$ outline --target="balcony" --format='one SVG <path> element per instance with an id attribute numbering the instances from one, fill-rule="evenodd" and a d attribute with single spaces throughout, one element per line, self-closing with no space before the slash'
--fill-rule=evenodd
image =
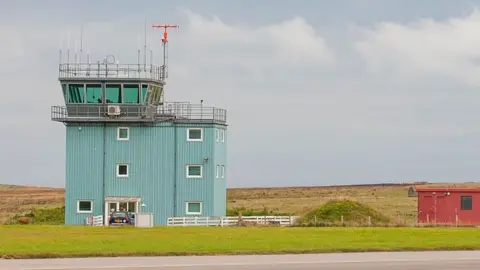
<path id="1" fill-rule="evenodd" d="M 200 104 L 192 104 L 184 102 L 170 102 L 157 106 L 150 106 L 138 104 L 67 104 L 67 106 L 52 106 L 51 111 L 51 117 L 52 121 L 68 123 L 81 122 L 96 122 L 100 123 L 111 122 L 147 122 L 145 123 L 163 122 L 206 123 L 226 124 L 226 110 L 213 107 L 207 107 Z"/>

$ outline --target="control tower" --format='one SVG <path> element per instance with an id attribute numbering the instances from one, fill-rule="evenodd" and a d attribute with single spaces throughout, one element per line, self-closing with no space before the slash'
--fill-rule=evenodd
<path id="1" fill-rule="evenodd" d="M 59 78 L 65 102 L 63 106 L 52 106 L 51 119 L 66 124 L 65 224 L 83 224 L 86 217 L 93 216 L 102 217 L 104 226 L 111 225 L 111 214 L 118 211 L 152 213 L 156 225 L 166 224 L 168 217 L 191 216 L 224 216 L 226 211 L 226 170 L 227 164 L 226 151 L 227 131 L 226 110 L 187 102 L 166 102 L 164 93 L 168 71 L 167 66 L 168 39 L 166 29 L 177 25 L 153 25 L 164 30 L 162 41 L 163 49 L 163 64 L 157 65 L 152 63 L 120 64 L 114 55 L 107 55 L 101 61 L 82 63 L 68 61 L 59 65 Z"/>

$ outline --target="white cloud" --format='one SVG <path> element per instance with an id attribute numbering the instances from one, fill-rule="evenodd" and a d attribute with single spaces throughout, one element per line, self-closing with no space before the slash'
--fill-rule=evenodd
<path id="1" fill-rule="evenodd" d="M 394 72 L 404 74 L 416 78 L 432 74 L 436 76 L 445 76 L 470 85 L 480 86 L 480 35 L 477 31 L 480 27 L 480 14 L 476 9 L 470 16 L 463 18 L 454 18 L 444 21 L 436 21 L 429 19 L 423 19 L 406 25 L 390 22 L 386 22 L 376 25 L 373 29 L 363 30 L 364 36 L 363 40 L 357 41 L 355 46 L 371 70 L 383 73 Z"/>

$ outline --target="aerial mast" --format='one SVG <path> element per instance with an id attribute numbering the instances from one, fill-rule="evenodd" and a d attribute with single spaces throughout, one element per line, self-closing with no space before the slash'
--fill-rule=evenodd
<path id="1" fill-rule="evenodd" d="M 163 63 L 162 67 L 164 75 L 164 79 L 168 77 L 167 63 L 168 65 L 168 34 L 167 29 L 170 28 L 179 28 L 179 25 L 175 24 L 165 24 L 155 25 L 155 24 L 151 27 L 156 28 L 163 28 L 164 30 L 162 39 L 163 53 Z"/>

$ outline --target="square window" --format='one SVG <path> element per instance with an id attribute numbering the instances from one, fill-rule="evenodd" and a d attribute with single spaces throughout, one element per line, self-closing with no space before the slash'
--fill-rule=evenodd
<path id="1" fill-rule="evenodd" d="M 219 167 L 221 166 L 217 165 L 216 166 L 216 178 L 219 178 Z"/>
<path id="2" fill-rule="evenodd" d="M 92 201 L 82 200 L 77 202 L 77 213 L 92 213 Z"/>
<path id="3" fill-rule="evenodd" d="M 461 210 L 472 210 L 472 196 L 461 196 Z"/>
<path id="4" fill-rule="evenodd" d="M 201 215 L 202 213 L 202 203 L 200 202 L 187 202 L 186 205 L 186 214 L 189 215 Z"/>
<path id="5" fill-rule="evenodd" d="M 126 164 L 117 164 L 117 177 L 128 177 L 128 165 Z"/>
<path id="6" fill-rule="evenodd" d="M 188 165 L 187 164 L 186 169 L 187 178 L 201 178 L 203 173 L 202 166 L 200 165 Z"/>
<path id="7" fill-rule="evenodd" d="M 202 141 L 203 139 L 203 130 L 200 128 L 190 128 L 188 129 L 187 130 L 187 141 Z"/>
<path id="8" fill-rule="evenodd" d="M 129 140 L 129 128 L 125 127 L 119 127 L 117 130 L 117 140 Z"/>
<path id="9" fill-rule="evenodd" d="M 221 170 L 222 168 L 221 177 L 222 178 L 226 177 L 225 176 L 225 167 L 223 164 Z"/>

